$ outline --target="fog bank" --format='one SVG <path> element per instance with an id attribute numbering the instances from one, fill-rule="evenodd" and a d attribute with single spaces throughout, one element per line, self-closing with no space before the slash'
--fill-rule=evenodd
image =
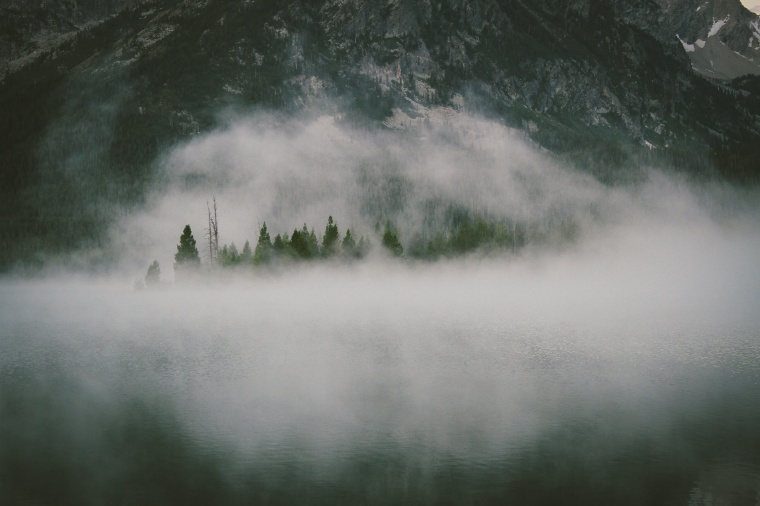
<path id="1" fill-rule="evenodd" d="M 758 455 L 740 453 L 756 422 L 756 403 L 751 402 L 760 375 L 759 234 L 753 222 L 687 227 L 653 221 L 583 242 L 560 251 L 541 249 L 508 259 L 476 257 L 426 264 L 372 261 L 346 266 L 309 266 L 271 276 L 242 276 L 216 283 L 134 291 L 128 279 L 66 278 L 0 284 L 1 400 L 10 408 L 0 415 L 0 428 L 24 445 L 0 447 L 0 460 L 25 470 L 17 455 L 39 455 L 50 442 L 69 450 L 53 456 L 74 482 L 95 474 L 104 484 L 90 483 L 82 489 L 97 502 L 107 497 L 116 476 L 141 476 L 142 455 L 151 455 L 150 469 L 196 483 L 192 468 L 175 463 L 163 468 L 164 451 L 179 452 L 178 461 L 206 467 L 202 483 L 214 483 L 208 499 L 242 488 L 247 497 L 288 497 L 286 491 L 319 485 L 338 492 L 349 483 L 354 498 L 417 498 L 441 492 L 440 476 L 450 473 L 462 501 L 481 490 L 498 490 L 530 475 L 525 458 L 544 471 L 549 465 L 578 492 L 603 475 L 610 484 L 631 483 L 631 472 L 652 459 L 682 473 L 691 465 L 753 488 Z M 708 429 L 727 415 L 741 444 L 729 444 Z M 714 463 L 725 451 L 750 471 L 739 475 Z M 692 477 L 691 491 L 710 492 L 713 478 Z M 597 497 L 622 494 L 626 486 L 608 485 Z M 146 441 L 130 439 L 149 429 Z M 656 447 L 655 457 L 639 452 Z M 154 446 L 150 434 L 165 442 Z M 413 489 L 399 487 L 405 478 Z"/>
<path id="2" fill-rule="evenodd" d="M 471 118 L 416 134 L 345 132 L 329 118 L 303 123 L 276 123 L 260 117 L 190 141 L 165 156 L 165 178 L 145 207 L 121 219 L 111 233 L 124 268 L 107 276 L 55 273 L 32 280 L 0 280 L 0 428 L 0 493 L 20 503 L 208 502 L 341 503 L 644 504 L 757 497 L 760 463 L 756 448 L 760 367 L 760 225 L 756 193 L 717 184 L 700 184 L 651 168 L 642 168 L 638 182 L 611 187 L 560 166 L 500 126 Z M 393 220 L 403 241 L 445 225 L 449 205 L 494 218 L 524 223 L 532 239 L 520 249 L 427 262 L 372 256 L 364 261 L 295 263 L 274 272 L 251 269 L 216 271 L 193 282 L 172 282 L 172 257 L 183 225 L 191 223 L 201 250 L 207 199 L 219 201 L 220 243 L 254 241 L 264 219 L 273 235 L 307 223 L 320 232 L 328 215 L 359 233 L 372 234 L 376 220 Z M 135 290 L 132 283 L 155 257 L 167 282 L 152 289 Z"/>
<path id="3" fill-rule="evenodd" d="M 254 246 L 261 226 L 265 221 L 272 237 L 306 224 L 320 236 L 329 215 L 336 219 L 341 235 L 350 227 L 355 237 L 365 234 L 377 244 L 376 225 L 391 221 L 405 247 L 414 239 L 426 241 L 437 232 L 452 230 L 452 215 L 480 216 L 506 225 L 523 227 L 526 242 L 546 248 L 565 248 L 570 242 L 593 241 L 627 227 L 634 234 L 641 228 L 667 226 L 685 229 L 755 220 L 759 200 L 756 193 L 714 184 L 697 184 L 653 168 L 641 167 L 631 182 L 615 186 L 603 185 L 588 174 L 566 168 L 531 145 L 517 132 L 493 122 L 462 115 L 417 130 L 380 132 L 349 129 L 329 116 L 299 121 L 259 115 L 230 122 L 226 128 L 193 139 L 167 154 L 160 163 L 163 181 L 149 197 L 146 206 L 120 219 L 112 229 L 112 247 L 129 270 L 144 270 L 153 259 L 158 259 L 169 277 L 178 238 L 185 224 L 192 226 L 201 254 L 207 222 L 207 203 L 215 197 L 219 206 L 220 245 L 234 242 L 239 250 L 247 239 Z"/>

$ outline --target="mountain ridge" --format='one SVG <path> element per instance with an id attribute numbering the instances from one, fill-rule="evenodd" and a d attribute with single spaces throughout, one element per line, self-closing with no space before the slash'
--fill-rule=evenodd
<path id="1" fill-rule="evenodd" d="M 644 159 L 703 175 L 717 174 L 732 181 L 756 182 L 759 175 L 755 161 L 760 133 L 760 98 L 756 78 L 749 75 L 733 81 L 707 79 L 692 69 L 693 61 L 676 38 L 655 29 L 665 7 L 693 5 L 691 1 L 659 2 L 652 0 L 590 0 L 521 2 L 448 0 L 434 4 L 421 0 L 363 1 L 357 0 L 228 2 L 189 0 L 150 0 L 113 6 L 107 16 L 81 14 L 79 19 L 95 19 L 53 47 L 30 49 L 29 60 L 5 75 L 0 85 L 0 104 L 7 113 L 0 121 L 4 141 L 0 149 L 3 172 L 3 238 L 27 252 L 63 243 L 63 248 L 98 240 L 107 224 L 102 207 L 113 211 L 141 203 L 146 188 L 160 180 L 159 155 L 180 141 L 221 126 L 220 111 L 243 111 L 260 108 L 288 115 L 331 114 L 345 124 L 365 128 L 415 129 L 444 112 L 484 115 L 521 131 L 535 144 L 575 166 L 612 182 Z M 9 251 L 1 263 L 29 254 Z M 717 37 L 729 36 L 731 27 L 722 27 Z M 96 203 L 86 203 L 87 195 L 99 195 Z"/>

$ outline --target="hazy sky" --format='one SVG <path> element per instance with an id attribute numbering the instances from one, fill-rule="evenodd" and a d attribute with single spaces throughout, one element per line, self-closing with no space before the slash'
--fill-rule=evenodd
<path id="1" fill-rule="evenodd" d="M 749 9 L 754 11 L 755 12 L 760 12 L 760 0 L 742 0 L 742 4 Z"/>

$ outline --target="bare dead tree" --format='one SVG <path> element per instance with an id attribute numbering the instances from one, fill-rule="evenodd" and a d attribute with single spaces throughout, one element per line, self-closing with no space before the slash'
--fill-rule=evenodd
<path id="1" fill-rule="evenodd" d="M 213 210 L 214 214 L 213 225 L 213 234 L 214 238 L 213 242 L 214 250 L 214 256 L 218 261 L 219 251 L 219 239 L 218 228 L 217 205 L 215 195 L 213 198 Z"/>
<path id="2" fill-rule="evenodd" d="M 208 227 L 206 230 L 204 236 L 207 240 L 208 248 L 208 255 L 209 263 L 213 263 L 214 258 L 213 255 L 213 231 L 211 210 L 208 201 L 207 202 Z"/>
<path id="3" fill-rule="evenodd" d="M 214 196 L 213 201 L 213 214 L 212 209 L 207 200 L 208 226 L 205 234 L 208 244 L 208 252 L 209 262 L 212 263 L 218 261 L 219 255 L 218 226 L 218 214 L 216 201 Z"/>

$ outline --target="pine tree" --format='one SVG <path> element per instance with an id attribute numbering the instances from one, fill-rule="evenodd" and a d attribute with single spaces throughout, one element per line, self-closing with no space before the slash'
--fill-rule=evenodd
<path id="1" fill-rule="evenodd" d="M 253 265 L 258 266 L 267 264 L 271 259 L 271 255 L 272 245 L 270 235 L 267 229 L 266 222 L 264 222 L 260 232 L 253 258 Z"/>
<path id="2" fill-rule="evenodd" d="M 247 264 L 251 262 L 252 256 L 252 252 L 250 244 L 248 240 L 247 239 L 244 246 L 240 257 L 240 263 L 245 264 Z"/>
<path id="3" fill-rule="evenodd" d="M 362 258 L 366 256 L 369 252 L 372 246 L 371 242 L 363 236 L 361 236 L 359 241 L 357 245 L 355 256 L 357 258 Z"/>
<path id="4" fill-rule="evenodd" d="M 322 247 L 321 251 L 323 257 L 330 257 L 336 254 L 338 250 L 339 240 L 339 233 L 337 225 L 333 221 L 332 216 L 329 216 L 322 242 Z"/>
<path id="5" fill-rule="evenodd" d="M 290 246 L 296 257 L 303 259 L 308 259 L 310 255 L 308 240 L 308 232 L 304 232 L 294 229 L 290 239 Z M 304 230 L 306 227 L 304 224 Z"/>
<path id="6" fill-rule="evenodd" d="M 200 263 L 200 259 L 195 240 L 192 234 L 191 227 L 187 224 L 183 230 L 175 256 L 174 271 L 183 270 L 187 268 L 197 267 Z"/>
<path id="7" fill-rule="evenodd" d="M 382 239 L 382 245 L 394 256 L 398 257 L 402 256 L 403 252 L 403 248 L 401 244 L 398 239 L 396 232 L 392 229 L 389 221 L 387 221 L 385 227 L 384 233 Z"/>
<path id="8" fill-rule="evenodd" d="M 229 246 L 225 245 L 223 247 L 219 254 L 219 263 L 223 266 L 233 266 L 239 264 L 241 260 L 241 256 L 238 252 L 237 247 L 233 241 Z"/>
<path id="9" fill-rule="evenodd" d="M 273 256 L 277 258 L 281 258 L 285 255 L 287 247 L 287 233 L 285 239 L 279 234 L 277 234 L 274 239 L 272 248 Z"/>
<path id="10" fill-rule="evenodd" d="M 313 228 L 312 228 L 310 232 L 306 235 L 309 252 L 309 258 L 317 258 L 320 254 L 319 243 L 317 237 Z M 306 229 L 305 223 L 303 232 L 305 233 Z"/>
<path id="11" fill-rule="evenodd" d="M 352 236 L 350 229 L 346 229 L 346 234 L 342 242 L 342 248 L 344 256 L 350 258 L 355 256 L 357 252 L 356 249 L 356 245 L 355 241 Z"/>
<path id="12" fill-rule="evenodd" d="M 158 261 L 155 259 L 148 269 L 145 278 L 145 286 L 152 286 L 156 285 L 160 283 L 160 267 Z"/>
<path id="13" fill-rule="evenodd" d="M 229 260 L 232 265 L 237 265 L 240 261 L 240 255 L 234 242 L 233 241 L 230 245 L 229 250 Z"/>

